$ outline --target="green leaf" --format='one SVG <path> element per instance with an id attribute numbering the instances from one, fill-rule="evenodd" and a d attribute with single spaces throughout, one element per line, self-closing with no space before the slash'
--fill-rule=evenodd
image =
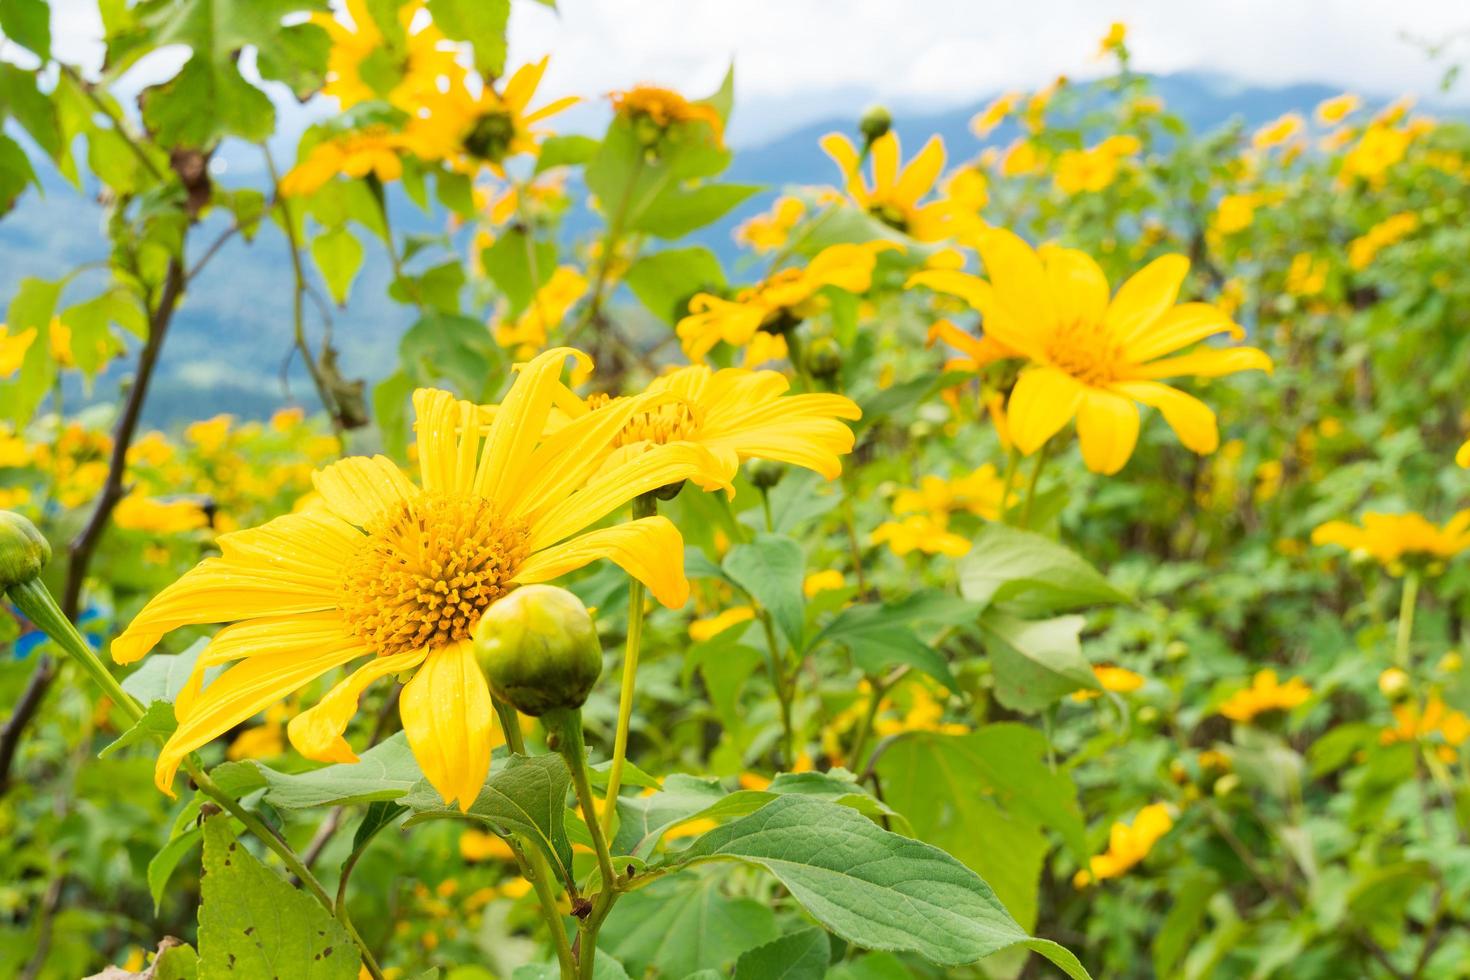
<path id="1" fill-rule="evenodd" d="M 24 149 L 8 136 L 0 132 L 0 216 L 11 211 L 28 186 L 38 181 Z M 6 390 L 0 386 L 0 391 Z"/>
<path id="2" fill-rule="evenodd" d="M 356 980 L 361 965 L 351 938 L 342 925 L 309 896 L 288 884 L 239 844 L 229 826 L 229 818 L 219 814 L 204 821 L 204 869 L 199 912 L 200 980 L 228 977 L 253 978 L 290 977 L 294 980 Z"/>
<path id="3" fill-rule="evenodd" d="M 719 292 L 727 283 L 717 256 L 703 245 L 665 250 L 642 257 L 630 267 L 624 281 L 648 310 L 668 324 L 673 324 L 688 312 L 688 301 L 698 292 Z"/>
<path id="4" fill-rule="evenodd" d="M 498 359 L 493 339 L 484 323 L 472 318 L 455 314 L 430 312 L 413 325 L 401 338 L 399 352 L 405 375 L 414 383 L 421 385 L 440 380 L 448 381 L 460 396 L 473 400 L 482 399 L 495 375 Z"/>
<path id="5" fill-rule="evenodd" d="M 1175 969 L 1200 934 L 1209 901 L 1222 886 L 1219 877 L 1211 870 L 1193 872 L 1170 897 L 1169 908 L 1152 943 L 1152 963 L 1157 976 L 1176 976 Z"/>
<path id="6" fill-rule="evenodd" d="M 140 97 L 144 123 L 161 146 L 209 149 L 227 134 L 256 142 L 266 140 L 275 129 L 275 112 L 269 98 L 242 77 L 232 62 L 220 64 L 196 52 L 171 81 L 145 89 Z"/>
<path id="7" fill-rule="evenodd" d="M 402 457 L 406 451 L 409 431 L 408 410 L 412 391 L 419 385 L 403 371 L 399 371 L 375 384 L 373 391 L 373 409 L 374 417 L 386 451 L 395 457 Z"/>
<path id="8" fill-rule="evenodd" d="M 535 173 L 541 173 L 559 166 L 573 166 L 584 165 L 593 158 L 599 148 L 599 141 L 586 136 L 574 135 L 551 136 L 542 142 L 535 166 Z"/>
<path id="9" fill-rule="evenodd" d="M 733 980 L 821 980 L 826 974 L 831 956 L 831 943 L 826 933 L 815 927 L 792 933 L 743 953 L 736 962 Z"/>
<path id="10" fill-rule="evenodd" d="M 971 551 L 958 561 L 961 593 L 968 599 L 981 605 L 1003 605 L 1019 615 L 1038 616 L 1100 604 L 1127 602 L 1128 597 L 1110 584 L 1096 569 L 1069 549 L 1045 536 L 1000 524 L 989 523 L 974 538 Z"/>
<path id="11" fill-rule="evenodd" d="M 768 905 L 746 898 L 731 898 L 721 893 L 718 875 L 683 875 L 657 882 L 623 896 L 609 916 L 599 936 L 599 948 L 611 953 L 635 976 L 643 977 L 653 970 L 658 977 L 682 978 L 703 969 L 725 971 L 744 951 L 778 938 L 774 914 Z"/>
<path id="12" fill-rule="evenodd" d="M 729 578 L 758 601 L 769 613 L 794 650 L 801 651 L 804 628 L 804 595 L 802 590 L 805 559 L 800 544 L 788 537 L 763 533 L 757 535 L 752 542 L 735 545 L 722 561 L 722 568 Z"/>
<path id="13" fill-rule="evenodd" d="M 658 779 L 645 772 L 625 758 L 621 781 L 622 786 L 657 790 L 661 787 Z M 597 788 L 606 787 L 608 780 L 608 774 L 612 764 L 610 759 L 590 766 L 590 783 Z"/>
<path id="14" fill-rule="evenodd" d="M 257 66 L 262 78 L 283 83 L 289 87 L 297 99 L 304 102 L 322 86 L 327 67 L 331 44 L 330 35 L 316 23 L 304 22 L 283 27 L 269 46 L 257 49 Z"/>
<path id="15" fill-rule="evenodd" d="M 907 816 L 916 836 L 952 854 L 991 884 L 1000 900 L 1024 928 L 1035 926 L 1041 872 L 1050 845 L 1046 830 L 1059 833 L 1078 861 L 1087 859 L 1085 829 L 1072 780 L 1051 770 L 1046 760 L 1046 739 L 1041 732 L 1018 723 L 988 724 L 965 736 L 912 732 L 890 743 L 876 764 L 886 801 Z"/>
<path id="16" fill-rule="evenodd" d="M 343 226 L 320 234 L 311 241 L 310 249 L 314 260 L 323 277 L 334 300 L 340 305 L 346 305 L 352 283 L 362 266 L 364 251 L 362 244 L 347 227 Z"/>
<path id="17" fill-rule="evenodd" d="M 18 122 L 43 151 L 54 160 L 60 159 L 65 149 L 58 113 L 51 100 L 38 88 L 38 74 L 7 63 L 0 63 L 0 118 L 6 113 Z M 4 9 L 7 0 L 0 0 L 0 9 Z"/>
<path id="18" fill-rule="evenodd" d="M 922 624 L 934 626 L 961 625 L 978 619 L 980 607 L 959 598 L 930 589 L 887 604 L 856 603 L 836 614 L 811 645 L 826 641 L 836 642 L 847 648 L 860 668 L 870 675 L 880 675 L 894 665 L 907 664 L 927 674 L 952 691 L 959 691 L 959 685 L 940 651 L 918 634 L 915 627 Z"/>
<path id="19" fill-rule="evenodd" d="M 1002 705 L 1014 710 L 1032 713 L 1042 710 L 1069 693 L 1080 689 L 1101 690 L 1089 663 L 1081 652 L 1079 636 L 1084 620 L 1078 616 L 1065 616 L 1039 621 L 1023 620 L 992 608 L 982 617 L 981 627 L 992 662 L 996 696 Z"/>
<path id="20" fill-rule="evenodd" d="M 122 749 L 151 737 L 166 739 L 176 730 L 177 726 L 173 705 L 168 702 L 159 700 L 151 702 L 141 718 L 99 753 L 99 758 L 106 758 Z"/>
<path id="21" fill-rule="evenodd" d="M 87 377 L 94 377 L 123 346 L 111 329 L 114 323 L 137 335 L 140 331 L 144 338 L 147 332 L 146 317 L 134 294 L 115 289 L 69 307 L 61 312 L 60 319 L 71 331 L 71 352 L 76 365 Z"/>
<path id="22" fill-rule="evenodd" d="M 203 832 L 197 827 L 192 827 L 174 836 L 150 859 L 146 872 L 149 890 L 153 900 L 155 916 L 159 911 L 168 883 L 181 860 L 190 853 L 199 842 Z"/>
<path id="23" fill-rule="evenodd" d="M 221 770 L 231 771 L 231 776 L 240 780 L 236 787 L 251 786 L 266 789 L 265 799 L 280 809 L 299 809 L 398 800 L 422 782 L 422 773 L 403 733 L 399 732 L 361 754 L 357 763 L 339 763 L 297 774 L 282 773 L 254 760 L 223 764 L 211 772 L 218 781 Z M 245 770 L 256 770 L 253 777 Z"/>
<path id="24" fill-rule="evenodd" d="M 179 944 L 164 950 L 157 955 L 152 966 L 152 980 L 198 980 L 199 972 L 199 959 L 194 949 L 186 944 Z"/>
<path id="25" fill-rule="evenodd" d="M 43 61 L 49 60 L 51 39 L 49 5 L 43 0 L 0 0 L 0 32 L 6 37 L 40 57 Z"/>
<path id="26" fill-rule="evenodd" d="M 445 804 L 437 791 L 425 781 L 419 782 L 401 802 L 415 812 L 404 824 L 405 828 L 433 819 L 457 819 L 487 826 L 502 834 L 512 832 L 524 837 L 542 849 L 553 862 L 562 881 L 573 882 L 571 847 L 565 831 L 566 801 L 571 779 L 560 756 L 549 754 L 532 757 L 513 755 L 504 766 L 495 768 L 468 811 L 461 811 L 458 806 Z"/>
<path id="27" fill-rule="evenodd" d="M 473 45 L 474 63 L 479 72 L 494 77 L 504 73 L 506 53 L 506 33 L 510 9 L 510 0 L 429 0 L 428 7 L 435 25 L 450 39 L 469 42 Z"/>
<path id="28" fill-rule="evenodd" d="M 183 652 L 173 655 L 154 653 L 144 659 L 139 667 L 121 682 L 121 688 L 141 703 L 150 705 L 154 702 L 167 702 L 171 704 L 185 685 L 199 657 L 208 645 L 210 638 L 204 637 L 196 640 Z M 206 681 L 217 673 L 206 673 Z"/>
<path id="29" fill-rule="evenodd" d="M 508 305 L 507 315 L 514 317 L 526 309 L 536 292 L 550 279 L 556 268 L 556 245 L 549 241 L 535 241 L 519 227 L 511 227 L 500 234 L 492 245 L 482 251 L 482 260 L 486 273 L 506 298 Z"/>
<path id="30" fill-rule="evenodd" d="M 677 239 L 715 222 L 750 197 L 763 189 L 758 185 L 706 184 L 686 190 L 671 186 L 654 198 L 631 225 L 631 230 L 646 232 L 665 239 Z"/>
<path id="31" fill-rule="evenodd" d="M 1073 955 L 1055 943 L 1027 936 L 981 878 L 957 860 L 933 846 L 888 832 L 851 809 L 796 795 L 786 795 L 746 817 L 710 831 L 679 855 L 678 864 L 727 859 L 763 868 L 776 877 L 809 914 L 841 938 L 867 949 L 915 952 L 943 966 L 965 965 L 1005 949 L 1026 948 L 1040 953 L 1076 980 L 1089 976 Z"/>
<path id="32" fill-rule="evenodd" d="M 25 277 L 9 306 L 5 322 L 12 337 L 32 329 L 36 332 L 25 354 L 15 381 L 0 384 L 0 405 L 4 405 L 3 416 L 18 426 L 25 424 L 49 392 L 57 371 L 56 365 L 51 353 L 50 324 L 63 283 Z"/>

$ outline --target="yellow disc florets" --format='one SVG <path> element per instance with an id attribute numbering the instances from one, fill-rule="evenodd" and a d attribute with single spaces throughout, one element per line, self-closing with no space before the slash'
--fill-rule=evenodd
<path id="1" fill-rule="evenodd" d="M 425 647 L 435 648 L 469 637 L 485 608 L 512 589 L 511 578 L 527 556 L 528 528 L 521 522 L 504 520 L 484 498 L 425 494 L 400 505 L 367 528 L 368 536 L 343 571 L 340 608 L 349 629 L 377 652 L 385 656 Z"/>
<path id="2" fill-rule="evenodd" d="M 1076 320 L 1058 327 L 1046 344 L 1046 354 L 1055 366 L 1086 384 L 1099 385 L 1115 380 L 1123 359 L 1121 348 L 1102 324 L 1080 320 Z"/>
<path id="3" fill-rule="evenodd" d="M 662 445 L 693 438 L 699 428 L 699 421 L 688 402 L 677 401 L 664 404 L 649 411 L 634 414 L 614 438 L 612 446 L 618 448 L 644 442 Z M 612 403 L 606 394 L 593 394 L 587 398 L 587 406 L 595 410 Z"/>

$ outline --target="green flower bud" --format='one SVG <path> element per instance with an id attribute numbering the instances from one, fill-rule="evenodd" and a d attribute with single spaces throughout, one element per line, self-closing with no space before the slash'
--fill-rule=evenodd
<path id="1" fill-rule="evenodd" d="M 815 338 L 806 350 L 804 360 L 807 371 L 814 377 L 821 379 L 830 379 L 837 376 L 842 366 L 841 350 L 835 340 L 829 336 Z"/>
<path id="2" fill-rule="evenodd" d="M 888 133 L 892 126 L 892 116 L 888 109 L 881 105 L 873 105 L 866 109 L 861 117 L 859 124 L 859 129 L 867 144 L 871 144 Z"/>
<path id="3" fill-rule="evenodd" d="M 0 511 L 0 592 L 37 579 L 51 557 L 51 548 L 47 540 L 28 519 L 14 512 Z"/>
<path id="4" fill-rule="evenodd" d="M 758 489 L 769 490 L 778 484 L 784 475 L 786 468 L 785 464 L 776 461 L 765 459 L 755 459 L 749 465 L 747 471 L 750 480 Z"/>
<path id="5" fill-rule="evenodd" d="M 602 672 L 602 652 L 592 617 L 579 598 L 565 589 L 547 585 L 521 586 L 488 608 L 474 629 L 475 651 L 494 695 L 526 715 L 539 716 L 555 709 L 573 709 L 581 707 Z"/>

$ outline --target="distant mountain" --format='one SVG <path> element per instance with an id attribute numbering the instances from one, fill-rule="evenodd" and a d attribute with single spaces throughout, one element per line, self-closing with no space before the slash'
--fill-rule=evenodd
<path id="1" fill-rule="evenodd" d="M 220 411 L 258 418 L 289 401 L 281 383 L 291 347 L 291 277 L 282 237 L 267 226 L 251 245 L 235 239 L 219 252 L 186 298 L 175 323 L 147 409 L 147 420 L 159 426 Z M 100 207 L 49 173 L 44 196 L 29 194 L 17 210 L 0 221 L 0 300 L 7 303 L 21 277 L 54 277 L 81 263 L 106 257 Z M 771 188 L 699 238 L 728 260 L 734 254 L 729 232 L 740 219 L 765 207 L 782 186 L 835 182 L 835 168 L 818 147 L 819 137 L 832 130 L 853 131 L 855 119 L 835 117 L 806 123 L 762 145 L 739 149 L 724 179 Z M 1250 126 L 1292 110 L 1306 111 L 1339 89 L 1309 83 L 1273 89 L 1251 86 L 1211 75 L 1186 73 L 1153 78 L 1157 93 L 1196 129 L 1210 129 L 1236 117 Z M 397 337 L 411 324 L 412 313 L 385 298 L 390 264 L 372 248 L 347 308 L 333 311 L 334 336 L 348 374 L 377 380 L 395 369 Z M 934 132 L 943 136 L 955 162 L 981 150 L 967 123 L 989 96 L 968 106 L 927 114 L 899 110 L 895 126 L 910 153 Z M 252 147 L 226 148 L 219 180 L 226 183 L 258 179 L 260 156 Z M 277 157 L 286 158 L 295 135 L 314 115 L 309 107 L 282 107 L 282 138 Z M 398 230 L 436 230 L 410 203 L 398 196 L 393 207 Z M 757 103 L 737 106 L 737 113 L 812 119 L 812 106 L 778 109 Z M 309 384 L 298 362 L 284 374 L 296 399 L 313 404 Z M 1004 145 L 1017 135 L 1013 124 L 1005 124 L 986 143 Z M 201 251 L 222 226 L 201 228 L 193 237 Z M 85 278 L 68 290 L 66 303 L 88 297 Z M 834 94 L 831 104 L 852 104 L 854 93 Z M 760 133 L 762 126 L 739 123 L 737 132 Z M 108 398 L 112 389 L 104 377 L 97 394 Z"/>

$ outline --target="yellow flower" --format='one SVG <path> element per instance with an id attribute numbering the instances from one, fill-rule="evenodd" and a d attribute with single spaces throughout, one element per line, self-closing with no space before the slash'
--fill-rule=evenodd
<path id="1" fill-rule="evenodd" d="M 473 91 L 467 78 L 462 77 L 443 90 L 427 94 L 417 106 L 407 107 L 412 114 L 403 136 L 407 147 L 424 160 L 447 160 L 464 170 L 473 171 L 482 163 L 488 163 L 494 171 L 503 175 L 502 162 L 515 155 L 537 153 L 541 139 L 550 133 L 537 125 L 579 101 L 576 97 L 564 97 L 533 111 L 530 107 L 550 58 L 544 57 L 539 61 L 521 66 L 507 80 L 501 92 L 488 83 Z"/>
<path id="2" fill-rule="evenodd" d="M 784 335 L 758 331 L 744 350 L 741 366 L 752 370 L 760 368 L 768 364 L 787 359 L 789 355 L 788 345 Z"/>
<path id="3" fill-rule="evenodd" d="M 524 365 L 491 423 L 482 426 L 479 408 L 442 391 L 422 389 L 414 393 L 421 484 L 416 486 L 385 456 L 347 458 L 313 474 L 322 505 L 219 538 L 221 556 L 207 559 L 154 598 L 111 646 L 118 664 L 139 660 L 169 631 L 191 624 L 235 622 L 215 634 L 174 706 L 179 726 L 163 748 L 155 773 L 157 786 L 170 795 L 173 775 L 185 755 L 306 684 L 358 658 L 371 658 L 288 726 L 289 741 L 306 757 L 350 763 L 358 758 L 342 736 L 366 687 L 381 677 L 410 674 L 398 707 L 408 741 L 427 778 L 445 799 L 469 807 L 489 771 L 493 721 L 489 692 L 468 638 L 486 607 L 518 585 L 552 580 L 600 558 L 610 558 L 643 582 L 667 606 L 681 606 L 688 595 L 679 533 L 665 517 L 651 517 L 583 533 L 636 495 L 688 478 L 719 479 L 710 453 L 686 443 L 649 451 L 601 473 L 595 472 L 610 434 L 647 405 L 647 398 L 630 398 L 599 416 L 573 422 L 543 437 L 566 357 L 588 360 L 578 351 L 558 347 Z M 201 691 L 206 670 L 238 661 Z"/>
<path id="4" fill-rule="evenodd" d="M 1155 803 L 1141 808 L 1129 825 L 1117 821 L 1111 825 L 1108 850 L 1092 858 L 1088 869 L 1078 871 L 1074 878 L 1074 886 L 1081 888 L 1094 881 L 1120 876 L 1143 860 L 1159 840 L 1172 829 L 1173 821 L 1167 804 Z"/>
<path id="5" fill-rule="evenodd" d="M 1330 264 L 1326 258 L 1315 257 L 1309 253 L 1303 252 L 1295 255 L 1287 273 L 1285 288 L 1291 295 L 1305 297 L 1319 294 L 1325 287 Z"/>
<path id="6" fill-rule="evenodd" d="M 343 22 L 326 13 L 313 13 L 310 20 L 325 30 L 331 42 L 323 94 L 336 99 L 343 110 L 366 101 L 383 97 L 399 108 L 410 109 L 426 93 L 435 90 L 439 79 L 456 71 L 455 49 L 431 21 L 418 16 L 425 6 L 417 0 L 401 5 L 397 14 L 403 37 L 391 45 L 378 28 L 367 0 L 346 0 L 345 11 L 350 22 Z M 391 68 L 392 88 L 380 89 L 385 68 Z M 364 78 L 363 66 L 370 58 L 373 64 Z"/>
<path id="7" fill-rule="evenodd" d="M 1137 153 L 1141 148 L 1139 141 L 1132 136 L 1115 136 L 1090 149 L 1064 151 L 1057 157 L 1055 183 L 1058 189 L 1069 194 L 1100 191 L 1113 183 L 1119 171 L 1121 159 Z"/>
<path id="8" fill-rule="evenodd" d="M 1109 31 L 1100 41 L 1098 56 L 1103 57 L 1111 53 L 1124 51 L 1127 29 L 1125 24 L 1121 22 L 1115 22 L 1110 25 Z"/>
<path id="9" fill-rule="evenodd" d="M 473 829 L 463 831 L 459 839 L 459 849 L 461 857 L 467 862 L 480 862 L 492 860 L 510 863 L 516 860 L 515 852 L 503 838 L 496 834 Z"/>
<path id="10" fill-rule="evenodd" d="M 1381 183 L 1388 169 L 1403 159 L 1413 138 L 1411 131 L 1388 125 L 1375 123 L 1366 129 L 1355 146 L 1345 154 L 1339 174 L 1340 181 L 1347 182 L 1353 179 L 1361 179 L 1375 185 Z"/>
<path id="11" fill-rule="evenodd" d="M 787 394 L 791 382 L 779 372 L 726 369 L 716 371 L 697 365 L 677 369 L 653 381 L 640 398 L 638 410 L 628 411 L 629 398 L 594 395 L 582 400 L 563 387 L 558 403 L 570 419 L 607 418 L 618 425 L 609 432 L 607 463 L 619 464 L 659 446 L 695 445 L 718 460 L 716 484 L 733 479 L 742 461 L 754 458 L 775 460 L 810 469 L 831 480 L 841 474 L 840 456 L 853 450 L 854 434 L 841 420 L 857 420 L 862 416 L 859 407 L 847 397 L 826 393 Z"/>
<path id="12" fill-rule="evenodd" d="M 838 244 L 822 250 L 803 268 L 787 268 L 774 273 L 764 281 L 741 291 L 732 301 L 706 293 L 697 293 L 689 302 L 690 314 L 679 321 L 675 329 L 689 358 L 699 364 L 720 341 L 740 348 L 750 344 L 760 330 L 779 334 L 824 308 L 825 300 L 818 292 L 828 286 L 859 294 L 868 291 L 879 252 L 898 247 L 890 242 L 872 242 L 864 244 Z"/>
<path id="13" fill-rule="evenodd" d="M 659 131 L 665 131 L 678 126 L 700 123 L 709 126 L 715 145 L 723 147 L 723 121 L 715 107 L 705 103 L 691 102 L 675 91 L 650 85 L 639 85 L 631 89 L 609 93 L 615 113 L 635 123 L 645 120 Z"/>
<path id="14" fill-rule="evenodd" d="M 1386 745 L 1400 742 L 1429 740 L 1438 734 L 1443 742 L 1438 753 L 1446 762 L 1453 762 L 1457 757 L 1456 748 L 1470 739 L 1470 718 L 1458 711 L 1448 709 L 1438 694 L 1433 694 L 1425 699 L 1422 708 L 1411 700 L 1392 707 L 1395 725 L 1383 730 L 1380 735 L 1380 743 Z"/>
<path id="15" fill-rule="evenodd" d="M 307 157 L 286 174 L 280 184 L 280 192 L 287 197 L 310 195 L 339 174 L 356 179 L 371 174 L 385 184 L 402 176 L 402 161 L 399 153 L 406 145 L 403 136 L 382 126 L 373 126 L 364 130 L 326 139 L 314 145 Z"/>
<path id="16" fill-rule="evenodd" d="M 1023 176 L 1038 172 L 1044 168 L 1049 156 L 1034 143 L 1026 139 L 1018 139 L 1007 148 L 1001 160 L 1001 173 L 1008 177 Z"/>
<path id="17" fill-rule="evenodd" d="M 858 151 L 848 138 L 836 132 L 822 137 L 821 146 L 842 171 L 848 196 L 859 207 L 886 225 L 919 241 L 937 241 L 948 236 L 950 204 L 940 201 L 920 206 L 918 202 L 932 190 L 944 166 L 945 150 L 941 137 L 933 136 L 910 162 L 900 170 L 901 148 L 897 133 L 889 132 L 873 142 L 870 151 L 872 159 L 872 185 L 865 180 Z"/>
<path id="18" fill-rule="evenodd" d="M 36 334 L 36 328 L 31 328 L 16 334 L 11 334 L 5 324 L 0 324 L 0 378 L 9 378 L 19 371 L 24 361 L 26 354 L 33 342 Z"/>
<path id="19" fill-rule="evenodd" d="M 1252 136 L 1252 147 L 1258 151 L 1278 146 L 1288 141 L 1300 132 L 1305 124 L 1302 118 L 1298 113 L 1288 113 L 1258 129 Z"/>
<path id="20" fill-rule="evenodd" d="M 1116 693 L 1129 693 L 1141 689 L 1145 683 L 1145 678 L 1140 674 L 1121 667 L 1109 665 L 1094 665 L 1092 670 L 1100 686 L 1106 691 Z M 1078 690 L 1071 695 L 1073 700 L 1083 701 L 1098 697 L 1100 692 L 1089 690 Z"/>
<path id="21" fill-rule="evenodd" d="M 1467 440 L 1458 450 L 1455 458 L 1458 465 L 1463 468 L 1470 468 L 1470 440 Z"/>
<path id="22" fill-rule="evenodd" d="M 269 425 L 272 430 L 278 433 L 287 433 L 292 431 L 305 420 L 305 410 L 299 407 L 281 408 L 273 413 L 269 420 Z"/>
<path id="23" fill-rule="evenodd" d="M 494 329 L 495 341 L 503 347 L 513 349 L 518 357 L 528 357 L 546 345 L 551 327 L 562 322 L 567 313 L 586 292 L 589 284 L 585 276 L 574 266 L 562 266 L 557 269 L 534 295 L 526 310 L 514 322 L 500 322 Z"/>
<path id="24" fill-rule="evenodd" d="M 918 550 L 928 554 L 943 554 L 953 557 L 962 556 L 970 550 L 971 542 L 966 538 L 947 530 L 946 522 L 930 514 L 916 514 L 904 518 L 900 521 L 890 521 L 880 524 L 872 533 L 870 539 L 874 545 L 886 545 L 896 554 L 902 556 Z"/>
<path id="25" fill-rule="evenodd" d="M 1230 194 L 1222 197 L 1217 206 L 1213 222 L 1213 229 L 1221 234 L 1232 234 L 1248 227 L 1253 223 L 1255 209 L 1260 200 L 1253 194 Z"/>
<path id="26" fill-rule="evenodd" d="M 689 637 L 695 642 L 704 642 L 742 623 L 752 620 L 756 614 L 751 606 L 734 606 L 714 616 L 696 620 L 689 625 Z"/>
<path id="27" fill-rule="evenodd" d="M 844 588 L 846 584 L 844 576 L 838 569 L 828 569 L 807 575 L 803 584 L 803 593 L 809 599 L 822 592 L 836 590 Z"/>
<path id="28" fill-rule="evenodd" d="M 787 243 L 791 230 L 805 217 L 806 205 L 801 199 L 791 196 L 782 196 L 776 200 L 769 212 L 750 218 L 735 229 L 734 238 L 736 242 L 762 254 L 771 252 L 782 247 Z"/>
<path id="29" fill-rule="evenodd" d="M 1461 510 L 1441 529 L 1417 513 L 1397 514 L 1365 513 L 1361 528 L 1342 521 L 1330 521 L 1313 530 L 1311 541 L 1317 545 L 1333 544 L 1370 557 L 1397 575 L 1405 563 L 1425 564 L 1449 559 L 1470 547 L 1470 510 Z"/>
<path id="30" fill-rule="evenodd" d="M 921 512 L 946 516 L 959 511 L 965 511 L 982 517 L 987 520 L 998 520 L 1005 493 L 1004 482 L 993 464 L 984 464 L 969 474 L 948 480 L 932 475 L 923 477 L 918 488 L 901 490 L 894 498 L 893 513 L 900 515 Z"/>
<path id="31" fill-rule="evenodd" d="M 1259 672 L 1254 676 L 1250 685 L 1232 695 L 1220 706 L 1219 713 L 1234 721 L 1245 723 L 1265 712 L 1295 708 L 1310 698 L 1312 691 L 1300 678 L 1293 678 L 1284 684 L 1278 683 L 1277 672 L 1268 668 Z"/>
<path id="32" fill-rule="evenodd" d="M 1368 266 L 1382 249 L 1398 242 L 1416 230 L 1419 224 L 1418 216 L 1411 212 L 1400 212 L 1371 227 L 1368 232 L 1349 242 L 1348 255 L 1349 265 L 1356 270 L 1362 270 Z"/>
<path id="33" fill-rule="evenodd" d="M 1361 106 L 1361 98 L 1348 92 L 1325 100 L 1316 105 L 1315 114 L 1318 121 L 1324 126 L 1337 124 L 1354 112 Z"/>
<path id="34" fill-rule="evenodd" d="M 970 122 L 971 131 L 977 136 L 983 138 L 991 132 L 1013 112 L 1023 97 L 1023 92 L 1012 91 L 1004 94 L 993 101 L 973 117 Z"/>
<path id="35" fill-rule="evenodd" d="M 233 416 L 226 414 L 219 414 L 207 420 L 196 421 L 185 428 L 184 433 L 185 439 L 207 454 L 217 452 L 229 437 L 230 429 L 234 421 Z"/>
<path id="36" fill-rule="evenodd" d="M 957 271 L 937 270 L 916 273 L 910 281 L 959 296 L 981 312 L 986 335 L 1032 363 L 1021 372 L 1007 407 L 1007 435 L 1024 455 L 1032 454 L 1075 417 L 1087 468 L 1105 474 L 1117 473 L 1132 455 L 1140 427 L 1135 401 L 1158 409 L 1186 447 L 1202 455 L 1216 450 L 1219 438 L 1215 415 L 1203 402 L 1159 380 L 1178 376 L 1215 377 L 1247 370 L 1271 370 L 1270 358 L 1254 347 L 1204 348 L 1180 356 L 1165 356 L 1220 333 L 1239 337 L 1243 331 L 1216 307 L 1199 302 L 1174 305 L 1190 264 L 1182 255 L 1160 257 L 1126 281 L 1109 302 L 1108 282 L 1094 260 L 1080 251 L 1049 246 L 1037 252 L 1010 231 L 991 229 L 977 239 L 990 282 Z"/>
<path id="37" fill-rule="evenodd" d="M 136 489 L 119 501 L 112 518 L 119 528 L 162 534 L 171 534 L 205 527 L 208 523 L 208 517 L 197 502 L 189 500 L 166 501 L 150 497 Z"/>

